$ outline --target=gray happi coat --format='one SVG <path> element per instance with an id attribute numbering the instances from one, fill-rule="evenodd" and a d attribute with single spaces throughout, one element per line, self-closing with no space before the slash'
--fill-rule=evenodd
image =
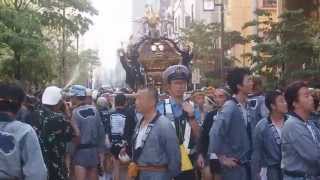
<path id="1" fill-rule="evenodd" d="M 248 171 L 246 171 L 245 164 L 249 165 L 248 164 L 251 154 L 251 144 L 245 121 L 241 109 L 235 100 L 229 100 L 223 105 L 221 112 L 218 113 L 216 122 L 214 123 L 210 132 L 210 143 L 209 147 L 210 153 L 215 153 L 219 156 L 220 155 L 224 155 L 228 157 L 232 157 L 238 159 L 241 165 L 235 168 L 231 168 L 223 167 L 222 176 L 224 180 L 248 180 L 250 175 Z"/>
<path id="2" fill-rule="evenodd" d="M 174 127 L 171 123 L 166 117 L 161 115 L 158 120 L 156 120 L 147 138 L 142 151 L 137 161 L 138 165 L 165 165 L 169 168 L 167 172 L 160 172 L 140 171 L 139 180 L 170 180 L 174 177 L 179 174 L 180 170 L 180 160 L 181 162 L 180 151 L 178 141 Z M 139 129 L 137 126 L 135 135 Z M 135 138 L 133 144 L 135 146 Z"/>
<path id="3" fill-rule="evenodd" d="M 73 164 L 78 165 L 85 167 L 95 167 L 99 164 L 99 160 L 98 153 L 104 153 L 105 147 L 105 134 L 104 127 L 101 121 L 101 117 L 98 111 L 94 106 L 90 105 L 86 105 L 77 107 L 73 111 L 73 117 L 80 131 L 80 144 L 77 146 L 84 145 L 88 145 L 92 147 L 86 148 L 76 148 L 73 155 Z"/>
<path id="4" fill-rule="evenodd" d="M 289 117 L 284 126 L 282 132 L 282 159 L 281 166 L 283 170 L 296 173 L 305 174 L 308 176 L 320 176 L 320 132 L 318 128 L 310 121 L 306 123 L 300 117 L 293 113 Z M 305 178 L 301 177 L 289 177 L 284 171 L 284 180 L 302 180 L 306 179 L 309 180 L 318 179 L 314 177 L 309 177 Z M 315 136 L 316 140 L 313 138 L 311 130 L 308 129 L 307 125 L 310 125 Z"/>
<path id="5" fill-rule="evenodd" d="M 281 141 L 280 136 L 272 123 L 270 118 L 263 118 L 257 125 L 254 132 L 253 147 L 253 153 L 252 162 L 253 172 L 255 175 L 259 174 L 262 167 L 267 167 L 267 176 L 268 180 L 282 180 L 282 175 L 280 166 L 281 162 Z"/>
<path id="6" fill-rule="evenodd" d="M 26 124 L 9 118 L 6 114 L 0 113 L 0 179 L 3 180 L 15 179 L 34 180 L 47 180 L 47 169 L 44 162 L 37 136 L 35 132 L 32 127 Z"/>

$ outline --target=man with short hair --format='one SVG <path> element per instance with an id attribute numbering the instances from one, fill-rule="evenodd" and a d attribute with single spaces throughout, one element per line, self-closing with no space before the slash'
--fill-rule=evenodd
<path id="1" fill-rule="evenodd" d="M 205 94 L 204 92 L 200 90 L 195 90 L 192 95 L 192 99 L 194 104 L 194 114 L 197 121 L 200 127 L 203 123 L 206 115 L 207 113 L 207 108 L 205 108 Z"/>
<path id="2" fill-rule="evenodd" d="M 138 177 L 139 180 L 170 180 L 180 173 L 180 153 L 178 141 L 175 131 L 170 121 L 166 117 L 161 115 L 156 109 L 156 106 L 158 99 L 157 91 L 153 88 L 145 88 L 138 90 L 136 101 L 136 111 L 142 114 L 142 119 L 139 121 L 134 134 L 133 141 L 133 162 L 129 166 L 129 177 L 133 178 L 131 173 L 134 166 L 140 170 Z"/>
<path id="3" fill-rule="evenodd" d="M 230 71 L 227 77 L 227 83 L 231 90 L 234 96 L 224 104 L 221 111 L 218 116 L 216 121 L 213 125 L 210 136 L 211 150 L 217 155 L 222 166 L 222 179 L 227 180 L 251 180 L 251 169 L 250 164 L 252 147 L 251 134 L 252 129 L 250 124 L 251 120 L 249 114 L 250 114 L 247 102 L 248 95 L 251 91 L 252 87 L 252 83 L 249 70 L 242 68 L 235 68 Z"/>
<path id="4" fill-rule="evenodd" d="M 100 97 L 98 97 L 96 103 L 96 107 L 98 110 L 100 114 L 101 118 L 101 120 L 105 128 L 105 132 L 106 131 L 107 123 L 108 120 L 110 115 L 110 110 L 108 106 L 109 106 L 106 98 L 102 96 Z"/>
<path id="5" fill-rule="evenodd" d="M 261 76 L 253 76 L 252 78 L 253 84 L 252 93 L 249 94 L 248 99 L 248 103 L 251 110 L 252 118 L 252 120 L 251 125 L 253 129 L 255 128 L 258 122 L 264 118 L 267 118 L 269 114 L 269 111 L 265 104 L 265 95 L 263 91 L 263 82 Z"/>
<path id="6" fill-rule="evenodd" d="M 117 94 L 114 99 L 115 105 L 115 111 L 110 114 L 108 119 L 107 124 L 106 132 L 111 143 L 111 152 L 113 156 L 113 162 L 114 167 L 113 172 L 113 180 L 119 180 L 121 176 L 126 177 L 123 171 L 120 172 L 120 168 L 119 154 L 124 155 L 131 154 L 131 140 L 134 132 L 135 124 L 135 120 L 133 115 L 129 110 L 127 106 L 127 97 L 123 94 Z"/>
<path id="7" fill-rule="evenodd" d="M 194 108 L 191 103 L 184 101 L 184 94 L 187 90 L 188 82 L 191 76 L 190 72 L 186 66 L 180 65 L 174 65 L 167 68 L 163 73 L 163 78 L 164 82 L 167 86 L 169 94 L 169 99 L 166 99 L 158 104 L 158 111 L 162 114 L 166 116 L 174 125 L 179 142 L 182 153 L 184 161 L 182 161 L 182 171 L 174 180 L 191 180 L 195 179 L 195 173 L 194 168 L 189 162 L 195 159 L 196 154 L 195 145 L 197 142 L 200 135 L 200 127 L 196 120 L 194 112 Z"/>
<path id="8" fill-rule="evenodd" d="M 309 120 L 311 114 L 314 110 L 314 103 L 313 98 L 308 88 L 307 84 L 301 81 L 297 81 L 288 86 L 285 95 L 289 110 L 289 115 L 287 121 L 286 121 L 282 130 L 282 141 L 281 145 L 282 151 L 282 158 L 281 165 L 284 175 L 284 180 L 316 180 L 320 179 L 320 130 L 316 126 L 314 122 Z"/>
<path id="9" fill-rule="evenodd" d="M 73 107 L 72 117 L 76 122 L 78 128 L 80 132 L 77 143 L 75 145 L 75 150 L 72 156 L 72 161 L 75 168 L 75 178 L 78 180 L 84 180 L 88 179 L 93 180 L 98 180 L 97 168 L 100 163 L 101 167 L 103 165 L 103 161 L 105 146 L 105 133 L 103 125 L 101 121 L 99 113 L 97 109 L 92 105 L 86 104 L 86 87 L 79 85 L 74 85 L 70 88 L 71 100 Z"/>
<path id="10" fill-rule="evenodd" d="M 22 122 L 24 122 L 32 126 L 33 124 L 33 115 L 35 108 L 36 104 L 38 103 L 36 98 L 33 96 L 26 95 L 26 97 L 17 115 L 16 119 Z"/>
<path id="11" fill-rule="evenodd" d="M 281 162 L 281 132 L 286 118 L 286 114 L 288 110 L 286 101 L 283 94 L 278 91 L 271 91 L 266 94 L 265 104 L 270 113 L 269 117 L 262 119 L 257 125 L 254 132 L 253 147 L 253 156 L 252 158 L 254 178 L 261 180 L 260 172 L 262 168 L 267 168 L 267 180 L 282 180 L 283 178 L 282 171 L 280 166 Z"/>
<path id="12" fill-rule="evenodd" d="M 19 86 L 11 84 L 0 83 L 0 179 L 13 179 L 36 180 L 47 180 L 47 171 L 41 152 L 41 150 L 36 133 L 30 125 L 15 120 L 18 112 L 25 97 L 25 93 Z"/>
<path id="13" fill-rule="evenodd" d="M 215 154 L 211 152 L 210 143 L 210 131 L 213 124 L 216 120 L 219 113 L 220 112 L 223 105 L 227 100 L 231 98 L 230 94 L 228 92 L 226 87 L 222 87 L 217 89 L 216 89 L 214 93 L 214 100 L 219 109 L 218 109 L 211 111 L 207 114 L 203 124 L 200 139 L 197 146 L 197 150 L 198 156 L 197 163 L 200 168 L 204 168 L 205 171 L 204 171 L 202 175 L 204 178 L 204 180 L 218 180 L 220 179 L 221 167 L 218 159 Z M 212 174 L 208 174 L 208 169 L 210 173 Z"/>

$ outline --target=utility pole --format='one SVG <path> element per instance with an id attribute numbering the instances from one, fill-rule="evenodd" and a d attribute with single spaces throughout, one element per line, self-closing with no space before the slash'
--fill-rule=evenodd
<path id="1" fill-rule="evenodd" d="M 224 31 L 225 27 L 224 20 L 224 1 L 222 0 L 217 0 L 207 1 L 207 3 L 205 3 L 205 0 L 203 0 L 204 11 L 214 11 L 217 9 L 214 7 L 220 7 L 220 36 L 219 41 L 220 47 L 219 57 L 217 63 L 216 69 L 219 74 L 220 78 L 223 79 L 224 77 L 224 38 Z"/>
<path id="2" fill-rule="evenodd" d="M 220 41 L 221 48 L 220 65 L 220 77 L 223 78 L 224 76 L 224 50 L 225 52 L 224 45 L 224 30 L 225 26 L 224 21 L 224 2 L 221 2 L 220 10 L 221 12 L 221 39 L 220 37 L 221 43 Z"/>
<path id="3" fill-rule="evenodd" d="M 259 22 L 259 20 L 258 16 L 256 12 L 258 8 L 257 7 L 257 0 L 251 0 L 252 2 L 251 1 L 252 5 L 252 13 L 253 21 Z M 259 34 L 259 23 L 257 23 L 256 26 L 253 27 L 253 32 L 252 32 L 253 34 L 258 36 Z M 259 55 L 259 52 L 255 50 L 252 49 L 253 56 L 255 57 Z M 253 42 L 252 41 L 252 46 L 254 46 L 257 44 Z M 252 61 L 251 63 L 253 63 Z"/>
<path id="4" fill-rule="evenodd" d="M 220 32 L 220 51 L 219 66 L 219 70 L 220 78 L 223 79 L 224 77 L 224 50 L 225 52 L 224 43 L 224 34 L 225 30 L 224 15 L 224 1 L 222 0 L 214 0 L 214 6 L 219 6 L 220 8 L 220 23 L 221 27 Z M 215 2 L 218 1 L 220 2 Z"/>

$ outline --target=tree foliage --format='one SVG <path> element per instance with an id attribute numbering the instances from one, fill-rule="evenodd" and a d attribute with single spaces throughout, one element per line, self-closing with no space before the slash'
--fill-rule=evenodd
<path id="1" fill-rule="evenodd" d="M 311 23 L 311 21 L 305 17 L 302 10 L 297 10 L 295 11 L 285 11 L 280 17 L 279 22 L 274 22 L 271 18 L 270 14 L 266 13 L 263 14 L 265 20 L 261 21 L 249 22 L 244 25 L 244 29 L 255 25 L 259 27 L 259 34 L 248 36 L 247 39 L 250 42 L 254 42 L 253 53 L 244 54 L 243 56 L 250 58 L 256 72 L 264 75 L 269 78 L 269 81 L 272 87 L 280 86 L 298 78 L 304 78 L 308 79 L 312 78 L 319 73 L 319 52 L 318 48 L 319 36 L 318 37 L 319 28 L 315 25 L 320 23 Z"/>
<path id="2" fill-rule="evenodd" d="M 214 23 L 206 24 L 202 22 L 196 22 L 192 23 L 190 27 L 181 30 L 182 34 L 181 40 L 186 43 L 190 43 L 194 45 L 193 46 L 194 60 L 199 61 L 207 68 L 207 64 L 213 64 L 216 68 L 208 71 L 202 70 L 203 76 L 206 77 L 207 81 L 211 84 L 210 82 L 218 82 L 216 79 L 212 79 L 212 77 L 219 77 L 217 69 L 217 60 L 219 60 L 221 52 L 221 48 L 219 46 L 219 41 L 222 34 L 221 31 L 221 25 L 218 23 Z M 224 32 L 224 39 L 223 43 L 224 51 L 223 53 L 226 54 L 226 52 L 237 44 L 245 44 L 245 39 L 241 36 L 240 32 L 234 31 L 230 32 Z M 224 56 L 224 67 L 229 67 L 234 65 L 234 63 L 237 59 L 234 57 L 228 57 Z M 198 66 L 197 63 L 193 63 L 194 66 Z M 218 84 L 220 83 L 213 83 Z"/>
<path id="3" fill-rule="evenodd" d="M 196 59 L 205 59 L 211 58 L 215 57 L 213 51 L 217 49 L 218 40 L 220 36 L 219 33 L 220 25 L 216 23 L 206 24 L 202 22 L 194 22 L 196 23 L 192 23 L 190 27 L 181 30 L 182 32 L 182 40 L 188 43 L 192 43 L 193 45 L 193 52 L 195 56 Z"/>
<path id="4" fill-rule="evenodd" d="M 79 84 L 90 84 L 92 80 L 93 72 L 94 68 L 100 66 L 101 64 L 100 59 L 99 61 L 98 50 L 88 49 L 81 52 L 79 57 L 80 59 L 79 65 L 79 69 L 81 76 L 78 77 L 75 82 Z"/>
<path id="5" fill-rule="evenodd" d="M 31 82 L 35 82 L 36 76 L 41 79 L 51 79 L 50 66 L 46 66 L 47 62 L 38 62 L 37 59 L 42 58 L 48 58 L 47 49 L 44 43 L 45 40 L 41 28 L 41 17 L 39 13 L 34 11 L 21 1 L 6 2 L 8 6 L 0 6 L 0 42 L 7 47 L 1 48 L 3 52 L 10 56 L 10 58 L 2 58 L 1 70 L 2 74 L 18 80 L 28 80 Z M 30 71 L 31 68 L 36 72 Z M 40 68 L 34 68 L 40 65 Z"/>
<path id="6" fill-rule="evenodd" d="M 78 53 L 78 49 L 75 45 L 74 41 L 80 36 L 90 29 L 89 28 L 92 23 L 90 17 L 98 14 L 97 10 L 92 7 L 89 0 L 0 0 L 0 79 L 9 78 L 18 80 L 27 85 L 35 87 L 40 87 L 50 82 L 57 81 L 61 75 L 60 71 L 62 59 L 66 61 L 63 67 L 68 72 L 72 72 L 74 68 L 74 64 L 79 60 Z M 71 73 L 65 77 L 69 78 Z"/>
<path id="7" fill-rule="evenodd" d="M 89 26 L 92 25 L 92 20 L 91 22 L 90 16 L 98 15 L 98 11 L 92 6 L 88 0 L 39 0 L 39 6 L 43 16 L 43 24 L 48 26 L 54 29 L 61 30 L 65 28 L 68 32 L 75 36 L 81 35 L 85 33 L 85 32 L 89 30 Z"/>

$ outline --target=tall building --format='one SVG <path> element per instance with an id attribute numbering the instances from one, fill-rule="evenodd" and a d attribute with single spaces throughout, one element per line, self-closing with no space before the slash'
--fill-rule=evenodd
<path id="1" fill-rule="evenodd" d="M 193 22 L 199 22 L 201 21 L 205 23 L 219 22 L 220 18 L 219 17 L 220 11 L 219 7 L 214 7 L 214 4 L 210 4 L 206 3 L 207 1 L 212 2 L 214 1 L 206 0 L 171 0 L 170 6 L 168 7 L 166 12 L 166 16 L 171 23 L 167 27 L 168 36 L 174 39 L 179 37 L 181 28 L 187 28 Z"/>
<path id="2" fill-rule="evenodd" d="M 143 18 L 147 7 L 151 7 L 152 8 L 154 12 L 158 13 L 161 18 L 161 19 L 165 19 L 166 13 L 165 13 L 169 6 L 170 6 L 171 0 L 132 0 L 132 15 L 133 25 L 132 29 L 133 35 L 142 34 L 144 34 L 146 30 L 145 29 L 141 23 L 141 19 Z"/>
<path id="3" fill-rule="evenodd" d="M 146 3 L 146 0 L 132 0 L 132 22 L 133 20 L 132 27 L 132 33 L 135 34 L 139 33 L 139 32 L 141 28 L 141 23 L 140 25 L 139 21 L 144 15 Z"/>
<path id="4" fill-rule="evenodd" d="M 170 5 L 167 9 L 165 17 L 166 17 L 167 24 L 165 24 L 164 33 L 168 38 L 178 41 L 182 35 L 181 29 L 184 29 L 190 27 L 192 23 L 197 22 L 204 22 L 205 24 L 214 23 L 219 23 L 221 19 L 220 7 L 214 5 L 214 0 L 171 0 Z M 205 73 L 212 72 L 215 68 L 215 59 L 202 59 L 204 60 L 197 59 L 193 59 L 193 67 L 197 67 L 204 81 Z M 180 49 L 185 49 L 186 47 L 179 43 Z"/>
<path id="5" fill-rule="evenodd" d="M 171 0 L 160 0 L 159 9 L 159 11 L 160 17 L 165 18 L 167 9 L 168 9 L 171 3 Z"/>
<path id="6" fill-rule="evenodd" d="M 245 23 L 255 20 L 263 21 L 263 17 L 257 17 L 256 13 L 255 13 L 257 9 L 265 10 L 271 13 L 274 21 L 278 20 L 280 5 L 279 0 L 207 0 L 171 0 L 171 4 L 166 12 L 171 19 L 171 23 L 167 27 L 168 36 L 174 39 L 178 38 L 181 33 L 180 30 L 182 28 L 187 28 L 192 22 L 197 21 L 202 21 L 206 23 L 220 22 L 222 14 L 221 11 L 221 7 L 214 3 L 218 3 L 219 5 L 224 4 L 224 17 L 225 31 L 236 31 L 240 32 L 242 36 L 246 37 L 246 36 L 259 33 L 258 31 L 259 27 L 254 27 L 243 29 Z M 250 66 L 250 61 L 242 56 L 242 54 L 251 53 L 253 44 L 247 44 L 243 45 L 235 45 L 231 50 L 227 52 L 226 56 L 230 57 L 234 57 L 239 60 L 235 64 L 239 66 Z"/>
<path id="7" fill-rule="evenodd" d="M 251 21 L 256 20 L 260 21 L 264 19 L 259 19 L 255 13 L 257 9 L 265 10 L 271 13 L 273 21 L 277 21 L 279 13 L 278 8 L 279 4 L 277 0 L 238 0 L 236 1 L 228 0 L 228 3 L 226 4 L 225 13 L 226 17 L 225 18 L 225 31 L 240 31 L 242 36 L 247 37 L 248 35 L 257 34 L 258 32 L 258 27 L 254 27 L 243 29 L 244 24 Z M 247 44 L 243 45 L 237 45 L 228 52 L 228 56 L 232 56 L 241 61 L 237 62 L 236 61 L 236 65 L 241 66 L 249 66 L 251 65 L 249 60 L 244 58 L 242 55 L 243 54 L 252 52 L 252 44 Z"/>

